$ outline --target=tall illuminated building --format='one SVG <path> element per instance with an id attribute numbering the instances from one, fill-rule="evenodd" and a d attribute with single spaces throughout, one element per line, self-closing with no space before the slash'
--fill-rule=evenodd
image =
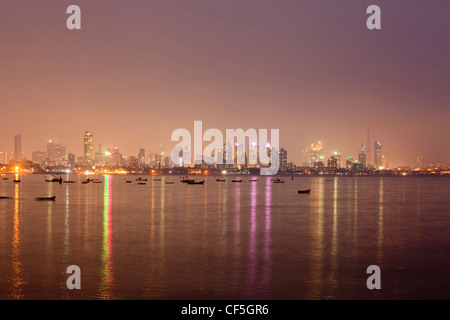
<path id="1" fill-rule="evenodd" d="M 325 157 L 323 153 L 323 147 L 320 141 L 319 142 L 315 144 L 315 143 L 311 144 L 310 147 L 305 150 L 304 149 L 305 164 L 306 166 L 313 167 L 319 163 L 323 164 L 325 160 Z"/>
<path id="2" fill-rule="evenodd" d="M 246 162 L 245 158 L 245 154 L 244 145 L 242 144 L 236 143 L 235 146 L 235 156 L 234 167 L 236 167 L 241 168 Z"/>
<path id="3" fill-rule="evenodd" d="M 384 166 L 383 165 L 382 152 L 381 144 L 379 141 L 375 141 L 374 146 L 374 165 L 375 169 L 379 169 Z"/>
<path id="4" fill-rule="evenodd" d="M 346 169 L 352 169 L 353 165 L 353 159 L 350 155 L 346 160 Z"/>
<path id="5" fill-rule="evenodd" d="M 89 164 L 91 164 L 93 161 L 93 136 L 90 131 L 86 131 L 84 137 L 84 154 L 83 152 L 85 162 Z"/>
<path id="6" fill-rule="evenodd" d="M 423 169 L 424 167 L 424 165 L 423 156 L 421 152 L 418 152 L 416 160 L 416 168 L 419 169 Z"/>
<path id="7" fill-rule="evenodd" d="M 256 142 L 252 142 L 249 147 L 248 166 L 249 167 L 257 167 L 258 161 L 258 149 L 257 144 Z"/>
<path id="8" fill-rule="evenodd" d="M 372 158 L 371 142 L 370 135 L 370 122 L 368 118 L 367 129 L 367 143 L 365 146 L 366 162 L 364 166 L 365 167 L 371 167 L 372 163 L 371 164 Z"/>
<path id="9" fill-rule="evenodd" d="M 232 145 L 228 142 L 224 144 L 223 149 L 223 160 L 224 168 L 231 168 L 233 165 L 233 160 L 234 162 L 233 156 L 233 152 Z"/>
<path id="10" fill-rule="evenodd" d="M 331 163 L 334 167 L 335 168 L 340 168 L 341 166 L 341 157 L 340 153 L 335 151 L 336 152 L 333 152 L 329 160 L 329 164 L 331 159 Z"/>
<path id="11" fill-rule="evenodd" d="M 366 152 L 366 146 L 364 144 L 361 146 L 361 150 L 359 155 L 358 156 L 358 162 L 361 164 L 362 168 L 366 168 L 367 161 Z"/>
<path id="12" fill-rule="evenodd" d="M 139 167 L 143 167 L 145 164 L 145 149 L 141 149 L 143 148 L 139 149 L 138 158 L 138 163 Z"/>
<path id="13" fill-rule="evenodd" d="M 285 173 L 287 170 L 287 152 L 284 148 L 280 148 L 279 153 L 279 170 L 281 173 Z"/>
<path id="14" fill-rule="evenodd" d="M 22 157 L 22 138 L 20 134 L 18 134 L 14 136 L 14 160 L 17 161 L 21 161 Z"/>
<path id="15" fill-rule="evenodd" d="M 328 160 L 328 167 L 337 169 L 340 168 L 340 157 L 341 159 L 340 153 L 336 152 L 333 152 L 331 156 Z"/>
<path id="16" fill-rule="evenodd" d="M 59 141 L 49 140 L 47 143 L 47 156 L 48 158 L 51 162 L 60 163 L 65 156 L 65 147 L 60 145 Z"/>

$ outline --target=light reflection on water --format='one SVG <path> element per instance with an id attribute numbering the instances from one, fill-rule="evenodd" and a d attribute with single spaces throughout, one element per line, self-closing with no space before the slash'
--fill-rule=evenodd
<path id="1" fill-rule="evenodd" d="M 19 300 L 24 298 L 23 291 L 23 287 L 26 283 L 23 278 L 23 268 L 21 260 L 21 251 L 20 216 L 20 184 L 14 184 L 14 204 L 13 227 L 13 233 L 11 245 L 11 263 L 12 275 L 10 283 L 10 290 L 9 299 Z"/>
<path id="2" fill-rule="evenodd" d="M 179 182 L 178 177 L 163 176 L 159 182 L 149 177 L 147 185 L 129 184 L 120 176 L 102 176 L 102 184 L 81 185 L 82 177 L 72 177 L 76 184 L 45 183 L 43 176 L 24 176 L 21 183 L 0 182 L 0 195 L 12 198 L 0 200 L 0 299 L 366 299 L 449 298 L 450 234 L 449 180 L 445 178 L 417 177 L 400 178 L 388 177 L 298 177 L 293 180 L 286 178 L 284 184 L 274 184 L 269 177 L 259 177 L 257 182 L 243 177 L 243 183 L 216 182 L 214 177 L 206 177 L 205 185 L 187 185 Z M 371 291 L 366 288 L 366 268 L 374 263 L 382 269 L 382 291 Z M 81 267 L 82 290 L 69 290 L 65 287 L 67 267 L 73 264 Z M 34 197 L 56 195 L 56 202 L 38 202 Z M 311 194 L 297 194 L 297 189 L 312 188 Z"/>

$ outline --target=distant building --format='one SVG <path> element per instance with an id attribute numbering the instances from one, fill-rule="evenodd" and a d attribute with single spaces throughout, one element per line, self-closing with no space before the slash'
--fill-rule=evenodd
<path id="1" fill-rule="evenodd" d="M 352 170 L 353 164 L 353 159 L 350 155 L 346 160 L 346 169 L 350 170 L 351 168 Z"/>
<path id="2" fill-rule="evenodd" d="M 424 168 L 424 164 L 423 157 L 422 153 L 419 151 L 416 158 L 416 162 L 415 167 L 418 169 L 422 169 Z"/>
<path id="3" fill-rule="evenodd" d="M 71 153 L 70 152 L 67 156 L 67 162 L 68 166 L 73 167 L 75 166 L 75 155 Z"/>
<path id="4" fill-rule="evenodd" d="M 341 157 L 340 153 L 336 152 L 333 152 L 331 156 L 328 161 L 328 167 L 335 168 L 337 169 L 341 167 Z"/>
<path id="5" fill-rule="evenodd" d="M 284 148 L 280 148 L 279 153 L 279 172 L 284 173 L 287 171 L 287 152 Z"/>
<path id="6" fill-rule="evenodd" d="M 129 156 L 128 166 L 131 168 L 137 168 L 138 164 L 138 160 L 137 158 L 133 156 Z"/>
<path id="7" fill-rule="evenodd" d="M 92 164 L 94 159 L 93 158 L 93 136 L 91 132 L 90 131 L 86 131 L 84 137 L 84 151 L 83 156 L 84 154 L 84 161 L 88 164 Z"/>
<path id="8" fill-rule="evenodd" d="M 165 167 L 169 167 L 170 165 L 170 159 L 167 155 L 164 159 L 164 165 Z"/>
<path id="9" fill-rule="evenodd" d="M 116 147 L 110 152 L 111 160 L 111 164 L 115 166 L 122 166 L 123 164 L 123 157 L 121 153 L 120 153 L 118 148 Z"/>
<path id="10" fill-rule="evenodd" d="M 331 168 L 335 168 L 336 170 L 337 166 L 337 159 L 335 157 L 331 156 L 328 160 L 328 167 Z"/>
<path id="11" fill-rule="evenodd" d="M 375 141 L 374 146 L 374 165 L 375 169 L 379 169 L 383 167 L 382 151 L 381 144 L 379 141 Z"/>
<path id="12" fill-rule="evenodd" d="M 313 166 L 314 168 L 319 169 L 324 168 L 324 164 L 323 161 L 318 161 L 314 162 Z"/>
<path id="13" fill-rule="evenodd" d="M 155 154 L 155 168 L 161 168 L 161 155 L 159 154 Z"/>
<path id="14" fill-rule="evenodd" d="M 139 167 L 143 167 L 145 164 L 145 149 L 141 149 L 143 148 L 139 149 L 138 158 L 138 165 Z"/>
<path id="15" fill-rule="evenodd" d="M 53 140 L 49 140 L 47 143 L 47 155 L 48 159 L 50 162 L 54 162 L 56 164 L 64 162 L 65 154 L 65 147 L 61 145 L 58 141 Z"/>
<path id="16" fill-rule="evenodd" d="M 240 168 L 241 166 L 246 164 L 245 154 L 245 150 L 244 149 L 245 145 L 237 143 L 235 145 L 235 156 L 234 167 L 238 167 Z"/>
<path id="17" fill-rule="evenodd" d="M 22 136 L 19 134 L 18 134 L 14 136 L 14 160 L 17 161 L 21 161 L 22 157 Z"/>
<path id="18" fill-rule="evenodd" d="M 364 144 L 361 146 L 361 150 L 359 155 L 358 156 L 358 161 L 364 170 L 365 167 L 366 169 L 366 159 L 367 161 L 366 154 L 366 147 Z"/>
<path id="19" fill-rule="evenodd" d="M 365 169 L 365 163 L 363 166 L 363 163 L 357 161 L 353 163 L 352 167 L 352 171 L 357 171 L 355 172 L 362 171 Z"/>
<path id="20" fill-rule="evenodd" d="M 233 155 L 232 145 L 228 142 L 224 144 L 223 153 L 223 163 L 225 164 L 225 168 L 231 168 L 233 165 L 233 160 L 234 162 Z"/>
<path id="21" fill-rule="evenodd" d="M 105 160 L 106 156 L 111 154 L 105 153 L 103 153 L 102 149 L 102 145 L 100 144 L 99 143 L 99 147 L 97 152 L 95 153 L 94 160 L 95 165 L 104 165 L 106 161 Z"/>
<path id="22" fill-rule="evenodd" d="M 314 167 L 316 163 L 320 163 L 319 162 L 323 164 L 325 160 L 325 157 L 323 153 L 323 147 L 320 141 L 316 144 L 311 144 L 307 149 L 303 151 L 305 160 L 304 164 L 306 165 L 304 166 Z"/>
<path id="23" fill-rule="evenodd" d="M 47 157 L 47 153 L 43 151 L 35 151 L 33 152 L 32 153 L 32 162 L 42 165 L 44 165 L 46 161 Z"/>
<path id="24" fill-rule="evenodd" d="M 250 146 L 249 147 L 248 163 L 248 167 L 255 168 L 258 166 L 258 155 L 259 147 L 258 147 L 256 142 L 252 142 Z"/>

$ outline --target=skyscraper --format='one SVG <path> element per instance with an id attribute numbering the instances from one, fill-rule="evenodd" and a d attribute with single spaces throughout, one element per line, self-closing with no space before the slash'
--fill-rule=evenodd
<path id="1" fill-rule="evenodd" d="M 50 161 L 54 161 L 55 148 L 55 144 L 56 144 L 53 140 L 49 140 L 47 143 L 47 155 Z"/>
<path id="2" fill-rule="evenodd" d="M 84 137 L 84 159 L 86 163 L 91 164 L 93 161 L 93 136 L 90 131 L 86 131 Z"/>
<path id="3" fill-rule="evenodd" d="M 316 144 L 311 144 L 311 145 L 308 149 L 304 150 L 305 164 L 306 166 L 313 167 L 317 164 L 323 164 L 325 160 L 325 157 L 323 153 L 323 147 L 320 141 Z"/>
<path id="4" fill-rule="evenodd" d="M 63 158 L 65 157 L 65 147 L 60 145 L 59 141 L 49 140 L 47 143 L 47 157 L 48 157 L 50 161 L 57 163 L 63 162 Z"/>
<path id="5" fill-rule="evenodd" d="M 41 165 L 44 165 L 47 157 L 47 153 L 42 151 L 36 151 L 32 152 L 32 161 Z"/>
<path id="6" fill-rule="evenodd" d="M 380 169 L 382 166 L 383 168 L 382 153 L 381 144 L 379 141 L 375 141 L 374 146 L 374 165 L 375 169 Z"/>
<path id="7" fill-rule="evenodd" d="M 280 148 L 279 153 L 279 172 L 284 173 L 287 171 L 287 152 L 284 148 Z"/>
<path id="8" fill-rule="evenodd" d="M 365 145 L 366 163 L 364 166 L 365 167 L 371 167 L 372 163 L 371 164 L 372 158 L 371 142 L 370 135 L 370 121 L 368 118 L 367 129 L 367 144 Z"/>
<path id="9" fill-rule="evenodd" d="M 14 160 L 17 161 L 21 161 L 22 157 L 22 138 L 20 134 L 18 134 L 14 136 Z"/>
<path id="10" fill-rule="evenodd" d="M 341 157 L 340 153 L 335 151 L 336 152 L 333 152 L 330 159 L 331 159 L 334 164 L 335 162 L 335 168 L 340 168 L 341 166 Z"/>
<path id="11" fill-rule="evenodd" d="M 353 159 L 350 155 L 348 158 L 347 156 L 346 163 L 346 169 L 352 169 L 353 165 Z"/>
<path id="12" fill-rule="evenodd" d="M 139 167 L 143 167 L 145 164 L 145 149 L 141 149 L 143 148 L 139 149 L 138 158 L 138 165 Z"/>
<path id="13" fill-rule="evenodd" d="M 366 152 L 366 146 L 363 144 L 361 147 L 361 151 L 359 155 L 358 156 L 358 161 L 361 165 L 362 168 L 366 168 L 366 159 L 367 161 Z"/>
<path id="14" fill-rule="evenodd" d="M 331 156 L 328 160 L 328 167 L 332 168 L 336 168 L 336 169 L 340 168 L 340 160 L 341 156 L 339 152 L 333 152 Z"/>
<path id="15" fill-rule="evenodd" d="M 75 155 L 71 153 L 70 152 L 67 156 L 67 163 L 70 167 L 74 167 L 75 165 Z"/>
<path id="16" fill-rule="evenodd" d="M 418 169 L 422 169 L 424 168 L 424 164 L 423 157 L 422 153 L 419 151 L 417 155 L 416 162 L 415 168 L 416 167 Z"/>

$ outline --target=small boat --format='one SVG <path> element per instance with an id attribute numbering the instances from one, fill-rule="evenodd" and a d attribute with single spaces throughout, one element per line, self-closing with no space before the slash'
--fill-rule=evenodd
<path id="1" fill-rule="evenodd" d="M 258 181 L 258 179 L 251 179 L 248 181 L 255 182 L 253 181 Z"/>
<path id="2" fill-rule="evenodd" d="M 143 178 L 139 177 L 140 178 L 136 178 L 136 181 L 147 181 L 147 178 Z"/>
<path id="3" fill-rule="evenodd" d="M 273 182 L 275 183 L 284 183 L 284 180 L 277 180 L 275 181 Z"/>
<path id="4" fill-rule="evenodd" d="M 2 177 L 2 180 L 8 180 L 8 177 Z"/>
<path id="5" fill-rule="evenodd" d="M 87 184 L 91 182 L 91 181 L 92 180 L 88 179 L 84 181 L 82 181 L 82 184 Z"/>
<path id="6" fill-rule="evenodd" d="M 144 182 L 138 182 L 139 185 L 146 185 L 146 183 Z"/>
<path id="7" fill-rule="evenodd" d="M 181 182 L 186 183 L 191 183 L 196 181 L 192 179 L 184 179 L 182 180 L 181 181 Z"/>
<path id="8" fill-rule="evenodd" d="M 161 181 L 161 179 L 157 178 L 159 179 L 153 179 L 153 181 Z"/>
<path id="9" fill-rule="evenodd" d="M 234 178 L 233 180 L 232 178 L 232 182 L 242 182 L 242 179 L 238 178 Z"/>
<path id="10" fill-rule="evenodd" d="M 62 181 L 65 183 L 71 183 L 69 184 L 74 183 L 76 182 L 71 180 Z"/>
<path id="11" fill-rule="evenodd" d="M 174 184 L 174 182 L 165 182 L 165 184 Z"/>
<path id="12" fill-rule="evenodd" d="M 102 181 L 98 180 L 94 180 L 90 182 L 94 183 L 102 183 Z"/>
<path id="13" fill-rule="evenodd" d="M 304 190 L 298 190 L 298 194 L 309 194 L 311 190 L 312 189 L 308 189 Z"/>
<path id="14" fill-rule="evenodd" d="M 126 183 L 132 183 L 132 181 L 131 180 L 127 180 Z"/>
<path id="15" fill-rule="evenodd" d="M 205 181 L 203 180 L 204 181 L 199 181 L 191 180 L 186 183 L 188 184 L 204 184 Z"/>
<path id="16" fill-rule="evenodd" d="M 22 181 L 19 179 L 14 179 L 14 183 L 19 183 Z"/>
<path id="17" fill-rule="evenodd" d="M 13 199 L 11 197 L 5 196 L 0 196 L 0 200 L 7 199 Z"/>
<path id="18" fill-rule="evenodd" d="M 224 182 L 227 180 L 223 179 L 216 179 L 217 182 Z"/>
<path id="19" fill-rule="evenodd" d="M 45 181 L 48 182 L 57 182 L 61 183 L 63 179 L 61 178 L 63 177 L 56 177 L 52 176 L 51 178 L 46 178 Z"/>
<path id="20" fill-rule="evenodd" d="M 53 196 L 51 197 L 36 197 L 36 200 L 41 201 L 55 201 L 55 198 L 57 197 Z"/>

